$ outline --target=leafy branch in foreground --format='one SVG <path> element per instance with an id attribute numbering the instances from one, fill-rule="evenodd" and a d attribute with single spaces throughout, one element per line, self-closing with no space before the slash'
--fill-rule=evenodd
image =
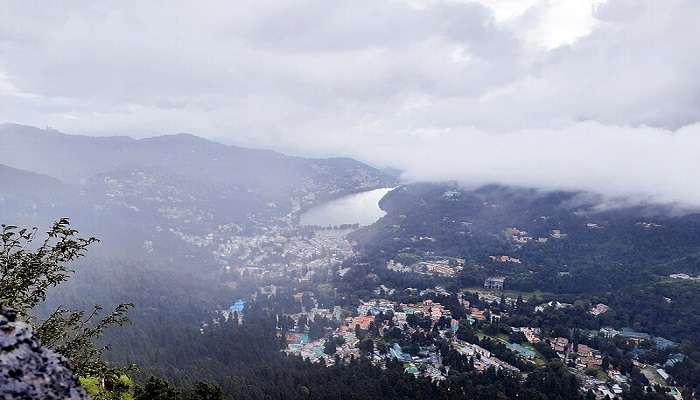
<path id="1" fill-rule="evenodd" d="M 89 246 L 99 241 L 93 237 L 83 238 L 78 236 L 78 231 L 71 228 L 69 219 L 63 218 L 54 223 L 44 239 L 37 244 L 37 229 L 21 229 L 13 225 L 0 225 L 0 307 L 13 309 L 28 320 L 32 320 L 31 309 L 45 301 L 48 289 L 66 281 L 74 271 L 67 267 L 70 263 L 84 256 Z M 128 322 L 127 314 L 132 304 L 120 304 L 108 316 L 99 319 L 100 306 L 95 306 L 91 312 L 69 310 L 60 307 L 40 324 L 34 323 L 36 334 L 43 345 L 56 351 L 69 359 L 75 372 L 83 376 L 93 375 L 103 377 L 117 372 L 101 359 L 105 347 L 98 347 L 95 342 L 107 327 L 114 325 L 123 325 Z"/>
<path id="2" fill-rule="evenodd" d="M 94 343 L 102 334 L 105 328 L 116 325 L 121 326 L 129 322 L 127 316 L 128 310 L 134 305 L 130 304 L 120 304 L 110 314 L 97 321 L 98 314 L 102 310 L 102 306 L 97 306 L 88 314 L 84 311 L 74 311 L 61 308 L 56 309 L 36 330 L 37 336 L 44 345 L 55 350 L 70 360 L 75 373 L 81 376 L 104 376 L 115 371 L 109 365 L 102 360 L 102 353 L 107 347 L 99 347 Z"/>
<path id="3" fill-rule="evenodd" d="M 49 287 L 56 286 L 67 280 L 73 271 L 68 268 L 67 264 L 85 255 L 87 247 L 98 241 L 95 237 L 83 238 L 76 237 L 78 231 L 70 227 L 70 223 L 67 218 L 63 218 L 53 224 L 42 243 L 35 250 L 31 249 L 37 237 L 37 229 L 20 229 L 16 226 L 0 224 L 0 306 L 14 309 L 22 314 L 26 314 L 30 309 L 46 299 L 46 294 Z"/>

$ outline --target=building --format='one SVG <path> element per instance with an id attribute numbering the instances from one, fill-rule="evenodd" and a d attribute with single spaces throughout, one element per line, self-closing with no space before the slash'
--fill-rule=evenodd
<path id="1" fill-rule="evenodd" d="M 548 309 L 563 309 L 573 307 L 573 305 L 568 303 L 561 303 L 557 301 L 550 301 L 550 302 L 542 304 L 536 307 L 535 308 L 535 312 L 543 312 Z"/>
<path id="2" fill-rule="evenodd" d="M 235 303 L 231 305 L 229 309 L 231 313 L 237 312 L 235 313 L 241 314 L 245 307 L 246 301 L 240 299 L 235 302 Z"/>
<path id="3" fill-rule="evenodd" d="M 557 352 L 562 353 L 566 353 L 569 342 L 567 338 L 562 337 L 558 337 L 553 339 L 550 343 L 551 348 Z"/>
<path id="4" fill-rule="evenodd" d="M 481 321 L 485 321 L 486 319 L 485 311 L 475 307 L 471 307 L 469 310 L 470 315 L 473 319 Z"/>
<path id="5" fill-rule="evenodd" d="M 522 262 L 521 260 L 517 258 L 504 255 L 500 255 L 502 256 L 488 256 L 491 261 L 502 263 L 512 263 L 521 264 Z"/>
<path id="6" fill-rule="evenodd" d="M 258 289 L 261 295 L 274 296 L 278 295 L 277 294 L 277 286 L 275 285 L 269 285 L 267 286 L 263 286 Z"/>
<path id="7" fill-rule="evenodd" d="M 390 349 L 390 354 L 398 360 L 404 362 L 408 362 L 412 361 L 410 354 L 404 353 L 398 343 L 394 343 L 394 344 Z"/>
<path id="8" fill-rule="evenodd" d="M 651 335 L 647 333 L 639 332 L 634 331 L 628 328 L 623 328 L 619 335 L 629 340 L 638 344 L 644 341 L 651 340 Z"/>
<path id="9" fill-rule="evenodd" d="M 382 299 L 374 299 L 376 300 L 371 300 L 365 303 L 360 304 L 357 309 L 358 314 L 362 316 L 370 314 L 375 316 L 381 313 L 385 314 L 389 312 L 394 312 L 394 305 L 392 302 Z"/>
<path id="10" fill-rule="evenodd" d="M 567 234 L 561 232 L 561 230 L 555 229 L 556 230 L 552 230 L 552 232 L 549 236 L 555 239 L 563 239 L 567 237 Z"/>
<path id="11" fill-rule="evenodd" d="M 600 303 L 591 308 L 592 309 L 588 312 L 594 316 L 598 316 L 605 313 L 609 311 L 609 307 L 604 304 Z"/>
<path id="12" fill-rule="evenodd" d="M 449 260 L 443 260 L 439 261 L 424 262 L 420 264 L 426 269 L 428 273 L 446 276 L 455 276 L 458 272 L 462 270 L 462 266 L 457 265 L 453 266 L 450 265 Z"/>
<path id="13" fill-rule="evenodd" d="M 535 328 L 525 327 L 517 328 L 513 327 L 512 330 L 514 332 L 522 332 L 528 342 L 533 344 L 538 343 L 542 340 L 540 338 L 541 332 L 540 328 Z"/>
<path id="14" fill-rule="evenodd" d="M 668 360 L 664 363 L 663 367 L 672 367 L 679 363 L 684 361 L 686 357 L 684 354 L 680 353 L 674 353 L 670 355 L 669 356 Z"/>
<path id="15" fill-rule="evenodd" d="M 374 322 L 374 316 L 360 316 L 352 318 L 350 326 L 353 330 L 358 325 L 360 329 L 367 330 L 369 327 L 370 323 Z"/>
<path id="16" fill-rule="evenodd" d="M 599 351 L 593 349 L 586 345 L 579 344 L 577 350 L 577 355 L 580 363 L 585 365 L 588 369 L 599 368 L 602 364 L 602 357 Z"/>
<path id="17" fill-rule="evenodd" d="M 299 345 L 303 345 L 309 343 L 309 336 L 305 334 L 301 333 L 288 332 L 286 335 L 286 340 L 288 344 Z"/>
<path id="18" fill-rule="evenodd" d="M 599 330 L 600 334 L 604 337 L 608 339 L 610 339 L 620 334 L 622 332 L 609 327 L 604 327 Z"/>
<path id="19" fill-rule="evenodd" d="M 485 280 L 484 284 L 484 288 L 489 289 L 503 290 L 503 287 L 505 279 L 504 277 L 490 277 Z"/>
<path id="20" fill-rule="evenodd" d="M 679 346 L 679 343 L 674 342 L 668 339 L 661 337 L 655 337 L 654 336 L 653 341 L 656 347 L 662 350 Z"/>

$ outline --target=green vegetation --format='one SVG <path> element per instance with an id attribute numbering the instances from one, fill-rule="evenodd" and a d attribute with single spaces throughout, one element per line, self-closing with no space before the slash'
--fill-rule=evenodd
<path id="1" fill-rule="evenodd" d="M 37 239 L 37 230 L 20 229 L 16 226 L 2 225 L 0 240 L 0 307 L 13 309 L 34 325 L 36 334 L 43 345 L 56 351 L 70 360 L 73 369 L 78 375 L 104 378 L 118 372 L 102 358 L 103 349 L 96 346 L 94 341 L 101 336 L 105 328 L 112 325 L 122 325 L 128 322 L 126 316 L 131 304 L 120 304 L 108 316 L 99 319 L 100 306 L 94 306 L 93 312 L 76 311 L 58 308 L 45 319 L 41 320 L 32 314 L 32 310 L 45 300 L 48 289 L 66 281 L 72 272 L 67 265 L 84 256 L 89 246 L 98 241 L 94 238 L 82 238 L 77 236 L 77 230 L 71 228 L 68 219 L 61 219 L 55 223 L 37 247 L 31 248 Z"/>
<path id="2" fill-rule="evenodd" d="M 48 290 L 67 281 L 73 272 L 68 265 L 87 254 L 87 248 L 98 241 L 94 238 L 82 238 L 78 236 L 78 231 L 72 228 L 68 219 L 61 219 L 55 223 L 37 245 L 37 229 L 23 229 L 10 225 L 1 225 L 0 242 L 0 307 L 12 309 L 33 325 L 37 337 L 44 346 L 50 348 L 67 358 L 80 383 L 95 400 L 118 400 L 151 399 L 151 397 L 138 397 L 145 391 L 133 384 L 127 373 L 131 368 L 117 368 L 104 358 L 105 347 L 96 344 L 108 327 L 128 324 L 127 314 L 132 304 L 118 304 L 111 313 L 104 317 L 99 316 L 102 307 L 96 304 L 90 312 L 57 308 L 46 318 L 42 319 L 34 312 L 45 302 Z M 220 388 L 199 382 L 192 392 L 194 397 L 182 397 L 187 400 L 215 399 L 210 393 L 220 393 Z M 203 393 L 204 397 L 196 396 Z"/>
<path id="3" fill-rule="evenodd" d="M 125 374 L 111 375 L 106 378 L 103 384 L 103 379 L 99 377 L 79 377 L 79 381 L 81 385 L 94 400 L 134 400 L 134 384 L 130 377 Z"/>

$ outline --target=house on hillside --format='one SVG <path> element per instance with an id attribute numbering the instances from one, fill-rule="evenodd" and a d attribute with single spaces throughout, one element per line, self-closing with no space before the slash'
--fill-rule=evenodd
<path id="1" fill-rule="evenodd" d="M 560 337 L 558 337 L 553 339 L 550 343 L 551 348 L 557 352 L 561 353 L 565 353 L 567 350 L 569 343 L 569 342 L 568 338 Z"/>
<path id="2" fill-rule="evenodd" d="M 485 280 L 484 284 L 484 288 L 489 289 L 493 289 L 502 290 L 505 279 L 505 277 L 489 277 Z"/>
<path id="3" fill-rule="evenodd" d="M 593 306 L 589 312 L 590 314 L 594 316 L 598 316 L 603 314 L 609 311 L 609 306 L 608 306 L 604 304 L 600 303 L 594 306 Z"/>

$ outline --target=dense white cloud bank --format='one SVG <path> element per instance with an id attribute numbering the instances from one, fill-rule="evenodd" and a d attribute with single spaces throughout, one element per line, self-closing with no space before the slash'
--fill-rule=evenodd
<path id="1" fill-rule="evenodd" d="M 689 0 L 484 0 L 474 1 L 423 0 L 259 1 L 245 2 L 98 2 L 38 3 L 32 8 L 25 0 L 0 4 L 0 120 L 55 128 L 72 133 L 148 135 L 187 131 L 229 143 L 271 148 L 306 155 L 346 155 L 405 170 L 406 179 L 457 179 L 470 184 L 495 182 L 551 188 L 584 189 L 611 195 L 633 195 L 654 200 L 700 205 L 700 50 L 700 2 Z"/>

